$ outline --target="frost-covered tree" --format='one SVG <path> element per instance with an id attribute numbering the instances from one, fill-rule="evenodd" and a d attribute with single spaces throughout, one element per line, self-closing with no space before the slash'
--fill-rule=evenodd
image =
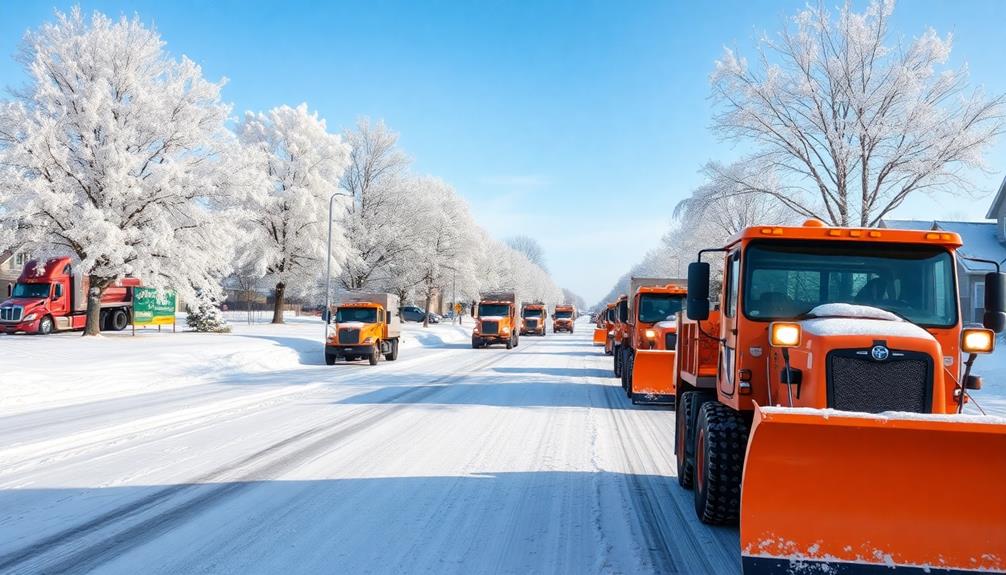
<path id="1" fill-rule="evenodd" d="M 398 135 L 388 129 L 383 122 L 372 123 L 366 119 L 361 119 L 354 128 L 344 132 L 344 138 L 351 147 L 350 161 L 341 183 L 341 188 L 355 198 L 344 219 L 345 235 L 348 245 L 348 253 L 340 278 L 343 288 L 354 290 L 365 289 L 387 278 L 389 268 L 398 267 L 411 248 L 408 232 L 417 215 L 406 208 L 409 192 L 407 171 L 411 160 L 397 147 Z"/>
<path id="2" fill-rule="evenodd" d="M 238 194 L 230 158 L 234 147 L 233 134 L 224 126 L 230 108 L 219 100 L 222 84 L 207 81 L 194 61 L 169 57 L 159 34 L 136 18 L 113 20 L 97 12 L 86 19 L 78 8 L 68 14 L 57 12 L 54 21 L 26 34 L 17 57 L 28 74 L 28 83 L 0 106 L 0 226 L 38 254 L 50 250 L 72 254 L 89 283 L 85 335 L 96 335 L 100 329 L 100 300 L 105 290 L 121 277 L 138 276 L 149 286 L 178 290 L 182 296 L 191 295 L 191 285 L 216 285 L 229 266 L 233 232 L 219 213 Z"/>
<path id="3" fill-rule="evenodd" d="M 324 119 L 309 111 L 305 103 L 297 107 L 281 106 L 264 113 L 247 113 L 237 130 L 241 141 L 255 157 L 259 184 L 249 196 L 247 203 L 249 241 L 243 255 L 259 274 L 270 278 L 275 287 L 273 323 L 283 323 L 283 306 L 288 287 L 308 291 L 325 268 L 328 208 L 331 195 L 338 191 L 340 179 L 349 162 L 350 149 L 338 134 L 329 133 Z M 333 239 L 333 270 L 338 270 L 346 252 L 341 231 Z"/>
<path id="4" fill-rule="evenodd" d="M 547 267 L 545 261 L 544 250 L 536 239 L 527 235 L 515 235 L 506 239 L 505 242 L 508 246 L 526 256 L 531 262 L 547 271 Z"/>
<path id="5" fill-rule="evenodd" d="M 748 193 L 747 187 L 737 182 L 763 180 L 770 176 L 759 174 L 754 166 L 740 162 L 725 166 L 710 161 L 703 171 L 707 180 L 687 198 L 678 203 L 674 210 L 674 217 L 680 222 L 689 222 L 689 229 L 698 228 L 704 232 L 698 236 L 700 240 L 723 239 L 750 226 L 758 225 L 791 223 L 797 214 L 772 195 Z M 766 182 L 765 187 L 774 187 Z"/>
<path id="6" fill-rule="evenodd" d="M 716 132 L 727 141 L 755 150 L 745 164 L 749 169 L 737 171 L 714 163 L 708 167 L 746 192 L 769 195 L 803 216 L 818 218 L 835 225 L 873 226 L 915 192 L 968 189 L 967 170 L 983 167 L 983 153 L 1003 130 L 1006 96 L 985 97 L 981 90 L 968 88 L 967 67 L 955 69 L 947 66 L 952 44 L 950 36 L 941 37 L 931 29 L 911 40 L 894 39 L 890 28 L 893 0 L 873 1 L 863 13 L 856 13 L 848 0 L 834 17 L 824 3 L 809 3 L 777 37 L 762 37 L 754 63 L 727 49 L 711 77 L 713 98 L 720 108 L 713 125 Z"/>
<path id="7" fill-rule="evenodd" d="M 199 290 L 193 302 L 188 307 L 188 312 L 186 320 L 188 327 L 200 332 L 223 333 L 229 333 L 231 329 L 218 305 L 218 301 L 209 290 Z"/>

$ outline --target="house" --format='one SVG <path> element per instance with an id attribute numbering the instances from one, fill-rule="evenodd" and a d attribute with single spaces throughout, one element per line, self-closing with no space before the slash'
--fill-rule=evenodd
<path id="1" fill-rule="evenodd" d="M 958 278 L 962 318 L 965 323 L 981 323 L 984 312 L 984 300 L 985 274 L 996 270 L 996 263 L 1003 265 L 1006 272 L 1006 179 L 1003 180 L 986 216 L 990 221 L 968 222 L 945 220 L 902 220 L 886 219 L 881 222 L 880 227 L 896 229 L 938 230 L 956 233 L 962 238 L 963 245 L 958 252 Z"/>
<path id="2" fill-rule="evenodd" d="M 26 262 L 30 259 L 29 255 L 25 252 L 15 248 L 4 251 L 0 251 L 0 298 L 5 298 L 10 297 L 14 285 L 17 281 Z"/>

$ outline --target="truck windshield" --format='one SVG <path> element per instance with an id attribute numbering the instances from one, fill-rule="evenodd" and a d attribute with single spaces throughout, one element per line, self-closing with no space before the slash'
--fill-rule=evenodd
<path id="1" fill-rule="evenodd" d="M 946 327 L 957 324 L 957 304 L 952 257 L 946 249 L 939 246 L 884 244 L 879 243 L 811 242 L 779 242 L 752 243 L 746 251 L 743 296 L 744 314 L 752 320 L 795 319 L 819 305 L 829 303 L 846 303 L 876 307 L 898 314 L 912 322 L 923 326 Z"/>
<path id="2" fill-rule="evenodd" d="M 509 306 L 505 304 L 479 304 L 479 316 L 505 316 L 509 315 Z"/>
<path id="3" fill-rule="evenodd" d="M 614 322 L 615 320 L 616 312 L 614 308 L 613 308 L 606 310 L 606 320 L 610 322 Z"/>
<path id="4" fill-rule="evenodd" d="M 335 319 L 336 323 L 352 322 L 371 323 L 377 323 L 377 314 L 378 310 L 376 308 L 356 307 L 341 307 L 337 310 Z"/>
<path id="5" fill-rule="evenodd" d="M 571 318 L 573 312 L 569 311 L 556 311 L 554 315 L 555 318 L 560 319 L 567 319 Z"/>
<path id="6" fill-rule="evenodd" d="M 46 298 L 50 296 L 51 284 L 47 283 L 30 284 L 16 283 L 12 291 L 11 297 L 16 298 Z"/>
<path id="7" fill-rule="evenodd" d="M 528 318 L 538 318 L 542 316 L 542 311 L 544 310 L 538 309 L 524 309 L 523 312 L 523 317 Z"/>
<path id="8" fill-rule="evenodd" d="M 666 320 L 680 312 L 682 307 L 683 295 L 659 294 L 642 294 L 640 297 L 638 315 L 639 321 L 643 323 L 654 323 Z"/>

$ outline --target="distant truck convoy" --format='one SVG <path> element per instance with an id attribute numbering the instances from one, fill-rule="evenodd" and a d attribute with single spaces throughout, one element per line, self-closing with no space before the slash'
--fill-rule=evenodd
<path id="1" fill-rule="evenodd" d="M 398 296 L 386 293 L 372 293 L 368 294 L 349 294 L 338 304 L 334 313 L 325 320 L 334 325 L 329 332 L 325 348 L 326 365 L 333 365 L 340 359 L 351 361 L 366 358 L 371 365 L 376 365 L 382 356 L 389 361 L 394 361 L 398 358 L 401 327 Z"/>
<path id="2" fill-rule="evenodd" d="M 88 284 L 87 277 L 75 270 L 70 257 L 56 257 L 41 263 L 36 260 L 28 261 L 13 288 L 11 297 L 0 304 L 0 330 L 4 333 L 48 334 L 54 331 L 79 330 L 85 328 Z M 138 278 L 125 278 L 105 290 L 101 300 L 100 328 L 104 330 L 121 331 L 130 325 L 132 315 L 133 289 L 142 285 Z"/>
<path id="3" fill-rule="evenodd" d="M 522 322 L 521 321 L 520 335 L 532 335 L 545 336 L 546 332 L 547 311 L 546 306 L 542 303 L 529 303 L 522 306 L 521 314 Z"/>
<path id="4" fill-rule="evenodd" d="M 557 333 L 561 331 L 572 333 L 574 332 L 574 323 L 576 311 L 574 306 L 570 305 L 556 305 L 553 316 L 553 333 Z"/>
<path id="5" fill-rule="evenodd" d="M 494 343 L 503 343 L 508 350 L 519 345 L 519 331 L 516 298 L 514 292 L 491 292 L 482 294 L 478 305 L 475 325 L 472 335 L 472 348 L 485 347 Z"/>

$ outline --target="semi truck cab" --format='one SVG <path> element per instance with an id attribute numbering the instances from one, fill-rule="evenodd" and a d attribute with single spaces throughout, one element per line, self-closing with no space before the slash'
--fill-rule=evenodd
<path id="1" fill-rule="evenodd" d="M 325 348 L 326 365 L 333 365 L 340 359 L 351 361 L 367 358 L 371 365 L 376 365 L 382 356 L 389 361 L 395 361 L 398 357 L 401 324 L 397 295 L 383 293 L 379 294 L 355 294 L 341 302 L 328 320 L 335 324 L 330 328 Z"/>

